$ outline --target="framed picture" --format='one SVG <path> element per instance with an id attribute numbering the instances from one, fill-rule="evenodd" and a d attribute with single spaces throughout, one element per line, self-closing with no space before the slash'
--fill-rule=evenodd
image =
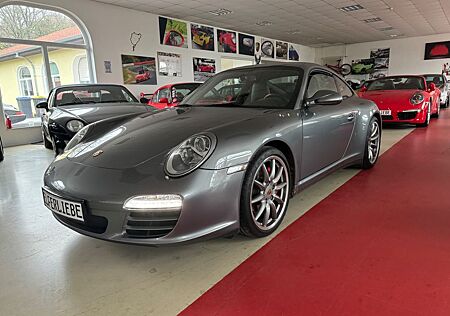
<path id="1" fill-rule="evenodd" d="M 261 41 L 261 53 L 262 57 L 274 58 L 275 49 L 273 41 L 268 39 L 262 38 Z"/>
<path id="2" fill-rule="evenodd" d="M 250 35 L 239 33 L 238 38 L 239 36 L 239 54 L 245 55 L 252 56 L 255 54 L 255 37 Z"/>
<path id="3" fill-rule="evenodd" d="M 121 55 L 122 63 L 123 76 L 124 84 L 132 84 L 153 85 L 157 85 L 156 68 L 156 62 L 154 57 L 135 56 L 129 55 Z"/>
<path id="4" fill-rule="evenodd" d="M 187 28 L 187 24 L 188 23 L 172 19 L 165 18 L 163 17 L 159 17 L 160 44 L 164 45 L 187 48 L 188 47 Z"/>
<path id="5" fill-rule="evenodd" d="M 158 71 L 159 75 L 164 76 L 170 76 L 181 77 L 182 75 L 182 62 L 181 55 L 173 53 L 158 52 L 157 54 L 158 60 Z"/>
<path id="6" fill-rule="evenodd" d="M 197 24 L 191 24 L 191 32 L 192 48 L 197 49 L 212 51 L 214 51 L 214 43 L 215 39 L 214 34 L 214 28 Z"/>
<path id="7" fill-rule="evenodd" d="M 450 58 L 450 41 L 446 41 L 444 42 L 439 42 L 427 43 L 425 46 L 425 60 L 438 59 L 445 59 Z"/>
<path id="8" fill-rule="evenodd" d="M 219 52 L 230 53 L 237 53 L 236 37 L 236 33 L 235 32 L 218 29 L 217 30 L 217 36 L 218 50 Z"/>
<path id="9" fill-rule="evenodd" d="M 299 61 L 300 59 L 300 57 L 298 52 L 292 44 L 290 45 L 289 46 L 289 50 L 288 54 L 289 56 L 289 60 L 294 61 Z"/>
<path id="10" fill-rule="evenodd" d="M 288 57 L 288 43 L 279 41 L 276 41 L 276 58 L 279 59 L 285 59 L 285 61 Z"/>
<path id="11" fill-rule="evenodd" d="M 193 59 L 193 63 L 194 81 L 199 82 L 203 82 L 210 78 L 211 77 L 216 73 L 216 64 L 215 59 L 204 58 L 200 58 L 194 57 Z"/>

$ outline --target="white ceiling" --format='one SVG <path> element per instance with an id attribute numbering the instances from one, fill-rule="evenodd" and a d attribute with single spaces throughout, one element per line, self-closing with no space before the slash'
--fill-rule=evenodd
<path id="1" fill-rule="evenodd" d="M 409 37 L 445 33 L 450 32 L 450 0 L 359 0 L 355 1 L 345 0 L 169 0 L 95 0 L 101 2 L 200 23 L 215 26 L 316 47 L 338 44 L 363 42 L 403 37 Z M 359 3 L 364 9 L 352 12 L 342 12 L 339 8 Z M 221 8 L 232 10 L 231 14 L 223 16 L 216 16 L 208 12 Z M 381 18 L 380 22 L 367 23 L 362 20 L 376 17 Z M 255 24 L 262 21 L 269 21 L 273 24 L 265 27 Z M 392 26 L 392 30 L 382 30 Z"/>

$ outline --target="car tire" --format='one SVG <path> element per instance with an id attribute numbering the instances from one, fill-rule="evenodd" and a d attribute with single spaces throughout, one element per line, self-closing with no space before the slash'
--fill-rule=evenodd
<path id="1" fill-rule="evenodd" d="M 340 66 L 340 72 L 342 76 L 346 76 L 350 74 L 352 71 L 352 66 L 349 64 L 344 64 Z"/>
<path id="2" fill-rule="evenodd" d="M 4 160 L 4 149 L 1 138 L 0 139 L 0 162 Z"/>
<path id="3" fill-rule="evenodd" d="M 273 233 L 279 226 L 283 220 L 287 210 L 291 191 L 291 175 L 289 165 L 286 158 L 282 152 L 272 147 L 264 147 L 252 162 L 248 165 L 242 187 L 240 203 L 240 225 L 241 233 L 250 237 L 264 237 Z"/>
<path id="4" fill-rule="evenodd" d="M 53 149 L 53 145 L 51 141 L 49 141 L 45 135 L 45 133 L 43 129 L 42 131 L 43 143 L 45 148 L 50 150 Z"/>
<path id="5" fill-rule="evenodd" d="M 382 128 L 380 120 L 374 116 L 370 121 L 368 130 L 367 131 L 364 154 L 363 160 L 361 166 L 362 169 L 369 169 L 373 167 L 377 162 L 379 157 L 381 145 L 381 140 Z"/>
<path id="6" fill-rule="evenodd" d="M 416 124 L 417 127 L 422 127 L 420 128 L 427 127 L 429 125 L 431 117 L 431 101 L 430 103 L 427 110 L 427 116 L 425 122 L 423 123 Z"/>

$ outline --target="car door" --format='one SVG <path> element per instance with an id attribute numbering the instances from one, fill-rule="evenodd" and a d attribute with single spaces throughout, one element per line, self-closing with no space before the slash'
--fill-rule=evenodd
<path id="1" fill-rule="evenodd" d="M 303 120 L 303 143 L 302 156 L 301 175 L 302 179 L 307 177 L 334 163 L 343 158 L 352 136 L 357 112 L 352 100 L 354 97 L 354 93 L 341 79 L 334 75 L 325 71 L 321 70 L 311 72 L 309 77 L 305 100 L 310 99 L 317 92 L 323 90 L 333 91 L 339 93 L 343 97 L 343 101 L 339 104 L 335 105 L 323 105 L 315 104 L 304 107 L 302 118 Z"/>

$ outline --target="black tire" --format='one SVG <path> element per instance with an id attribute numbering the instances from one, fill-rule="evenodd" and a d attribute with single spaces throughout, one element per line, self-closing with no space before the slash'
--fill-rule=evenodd
<path id="1" fill-rule="evenodd" d="M 0 162 L 4 160 L 4 149 L 1 138 L 0 139 Z"/>
<path id="2" fill-rule="evenodd" d="M 431 113 L 431 100 L 427 110 L 427 117 L 424 123 L 422 123 L 416 124 L 417 127 L 422 128 L 427 127 L 429 125 L 431 116 L 430 111 Z"/>
<path id="3" fill-rule="evenodd" d="M 53 149 L 53 145 L 51 141 L 49 141 L 45 135 L 45 133 L 43 129 L 42 131 L 43 143 L 45 148 L 50 150 Z"/>
<path id="4" fill-rule="evenodd" d="M 341 64 L 340 71 L 341 75 L 345 76 L 350 74 L 352 70 L 352 66 L 349 64 L 343 64 L 342 66 Z"/>
<path id="5" fill-rule="evenodd" d="M 362 169 L 370 169 L 375 166 L 378 160 L 380 152 L 381 144 L 382 127 L 380 121 L 377 117 L 373 117 L 370 121 L 369 126 L 366 137 L 365 148 L 363 160 L 361 166 Z M 377 127 L 378 142 L 376 145 L 376 154 L 374 154 L 375 147 L 374 140 L 372 140 L 374 136 L 374 128 L 375 124 Z M 369 154 L 369 143 L 373 142 L 370 147 L 372 148 Z M 375 157 L 372 156 L 375 155 Z"/>
<path id="6" fill-rule="evenodd" d="M 282 152 L 272 147 L 264 147 L 252 162 L 249 163 L 245 176 L 242 187 L 240 203 L 240 225 L 241 233 L 250 237 L 264 237 L 273 233 L 279 226 L 282 222 L 287 210 L 291 191 L 291 184 L 292 182 L 290 168 L 286 158 Z M 260 193 L 252 191 L 255 185 L 255 180 L 263 174 L 263 164 L 269 164 L 269 160 L 276 160 L 279 165 L 277 165 L 278 171 L 276 174 L 281 170 L 282 175 L 275 184 L 269 179 L 266 189 L 259 187 Z M 267 228 L 257 224 L 258 218 L 265 217 L 261 220 L 265 221 L 266 213 L 270 220 L 271 224 L 266 223 Z M 258 196 L 265 196 L 260 201 L 262 205 L 251 203 L 254 198 L 254 193 Z M 280 194 L 279 200 L 284 200 L 282 205 L 278 200 L 276 194 L 277 190 Z M 253 213 L 259 208 L 260 217 Z M 285 184 L 282 189 L 277 189 L 277 185 Z M 272 210 L 276 215 L 274 220 Z M 272 180 L 276 181 L 276 175 Z M 271 174 L 267 173 L 268 177 Z M 274 208 L 271 208 L 272 204 Z"/>
<path id="7" fill-rule="evenodd" d="M 440 112 L 440 100 L 437 106 L 437 113 L 433 114 L 432 117 L 435 118 L 439 118 Z"/>

